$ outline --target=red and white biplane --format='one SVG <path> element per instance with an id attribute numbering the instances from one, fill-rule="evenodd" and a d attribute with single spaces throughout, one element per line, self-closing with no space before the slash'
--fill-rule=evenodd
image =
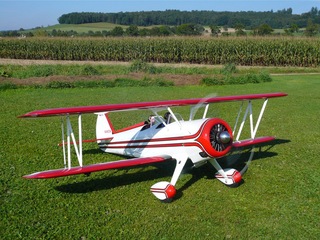
<path id="1" fill-rule="evenodd" d="M 269 98 L 284 97 L 286 93 L 267 93 L 265 94 L 257 94 L 230 96 L 212 97 L 201 99 L 191 99 L 144 102 L 102 105 L 49 109 L 33 111 L 19 117 L 25 118 L 61 116 L 62 136 L 62 144 L 64 160 L 64 168 L 39 172 L 24 176 L 26 178 L 52 178 L 80 174 L 87 174 L 98 171 L 124 168 L 175 160 L 176 165 L 170 182 L 161 181 L 151 186 L 151 191 L 158 199 L 166 201 L 171 200 L 176 194 L 175 186 L 187 161 L 191 160 L 194 166 L 198 167 L 208 162 L 212 164 L 217 171 L 216 178 L 226 185 L 234 185 L 240 183 L 245 168 L 240 171 L 232 168 L 223 169 L 216 160 L 227 155 L 233 148 L 252 147 L 247 164 L 252 160 L 254 146 L 274 140 L 272 136 L 255 137 Z M 93 113 L 97 114 L 96 133 L 96 141 L 102 151 L 124 156 L 129 159 L 95 164 L 85 166 L 83 162 L 82 143 L 82 114 Z M 152 114 L 147 121 L 116 131 L 113 126 L 108 116 L 108 112 L 139 110 L 148 109 Z M 219 118 L 211 118 L 207 117 L 208 110 L 210 103 L 230 102 L 233 101 L 241 101 L 240 107 L 233 130 L 227 122 Z M 184 106 L 191 105 L 189 120 L 183 120 L 179 114 L 173 111 L 171 107 Z M 263 103 L 256 122 L 253 121 L 252 100 L 262 99 Z M 78 115 L 78 141 L 75 136 L 70 119 L 70 115 Z M 241 139 L 244 125 L 249 118 L 250 134 L 249 139 Z M 72 148 L 75 152 L 79 166 L 71 167 Z M 195 114 L 200 108 L 204 108 L 201 119 L 195 119 Z M 247 103 L 246 111 L 242 112 L 244 103 Z M 160 116 L 161 110 L 166 112 L 164 117 Z M 66 120 L 66 134 L 64 124 L 64 116 Z"/>

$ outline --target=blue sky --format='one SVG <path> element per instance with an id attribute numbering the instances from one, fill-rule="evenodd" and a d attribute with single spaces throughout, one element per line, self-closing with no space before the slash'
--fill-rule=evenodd
<path id="1" fill-rule="evenodd" d="M 21 28 L 27 29 L 39 26 L 45 26 L 58 24 L 57 19 L 63 14 L 73 12 L 111 12 L 142 11 L 159 10 L 174 9 L 191 11 L 192 10 L 234 11 L 274 11 L 281 10 L 285 8 L 292 8 L 294 13 L 298 14 L 310 11 L 311 7 L 318 7 L 320 10 L 320 0 L 315 1 L 301 0 L 270 0 L 266 1 L 260 0 L 249 0 L 245 1 L 239 0 L 177 0 L 142 0 L 138 1 L 134 0 L 101 0 L 97 1 L 79 0 L 40 0 L 36 1 L 24 0 L 0 0 L 0 30 L 17 30 Z"/>

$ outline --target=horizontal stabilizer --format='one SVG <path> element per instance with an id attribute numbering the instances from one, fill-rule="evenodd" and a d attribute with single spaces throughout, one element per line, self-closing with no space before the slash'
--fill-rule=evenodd
<path id="1" fill-rule="evenodd" d="M 266 143 L 275 140 L 275 137 L 270 136 L 266 136 L 264 137 L 260 137 L 253 139 L 249 139 L 233 142 L 232 146 L 236 148 L 246 147 L 259 144 Z"/>
<path id="2" fill-rule="evenodd" d="M 93 172 L 101 171 L 105 170 L 118 169 L 129 167 L 133 167 L 143 165 L 154 163 L 163 162 L 172 158 L 169 156 L 156 156 L 154 157 L 136 158 L 124 160 L 94 164 L 86 166 L 80 167 L 75 167 L 68 169 L 67 168 L 51 170 L 39 172 L 24 176 L 24 178 L 32 179 L 36 179 L 53 178 L 73 175 L 82 174 L 87 174 Z"/>

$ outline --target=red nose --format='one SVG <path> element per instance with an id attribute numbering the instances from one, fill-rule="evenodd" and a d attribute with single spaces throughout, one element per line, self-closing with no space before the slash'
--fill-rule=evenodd
<path id="1" fill-rule="evenodd" d="M 217 118 L 213 118 L 205 122 L 202 128 L 201 134 L 197 140 L 203 147 L 206 153 L 211 157 L 217 158 L 225 156 L 230 150 L 232 145 L 232 131 L 230 127 L 224 120 Z"/>

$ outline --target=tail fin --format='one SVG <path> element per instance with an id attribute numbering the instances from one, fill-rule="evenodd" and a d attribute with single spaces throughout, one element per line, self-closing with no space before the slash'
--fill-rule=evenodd
<path id="1" fill-rule="evenodd" d="M 104 140 L 107 140 L 108 138 L 112 138 L 114 131 L 113 127 L 108 117 L 108 113 L 104 113 L 97 113 L 98 117 L 97 116 L 96 129 L 96 137 L 99 143 Z"/>

